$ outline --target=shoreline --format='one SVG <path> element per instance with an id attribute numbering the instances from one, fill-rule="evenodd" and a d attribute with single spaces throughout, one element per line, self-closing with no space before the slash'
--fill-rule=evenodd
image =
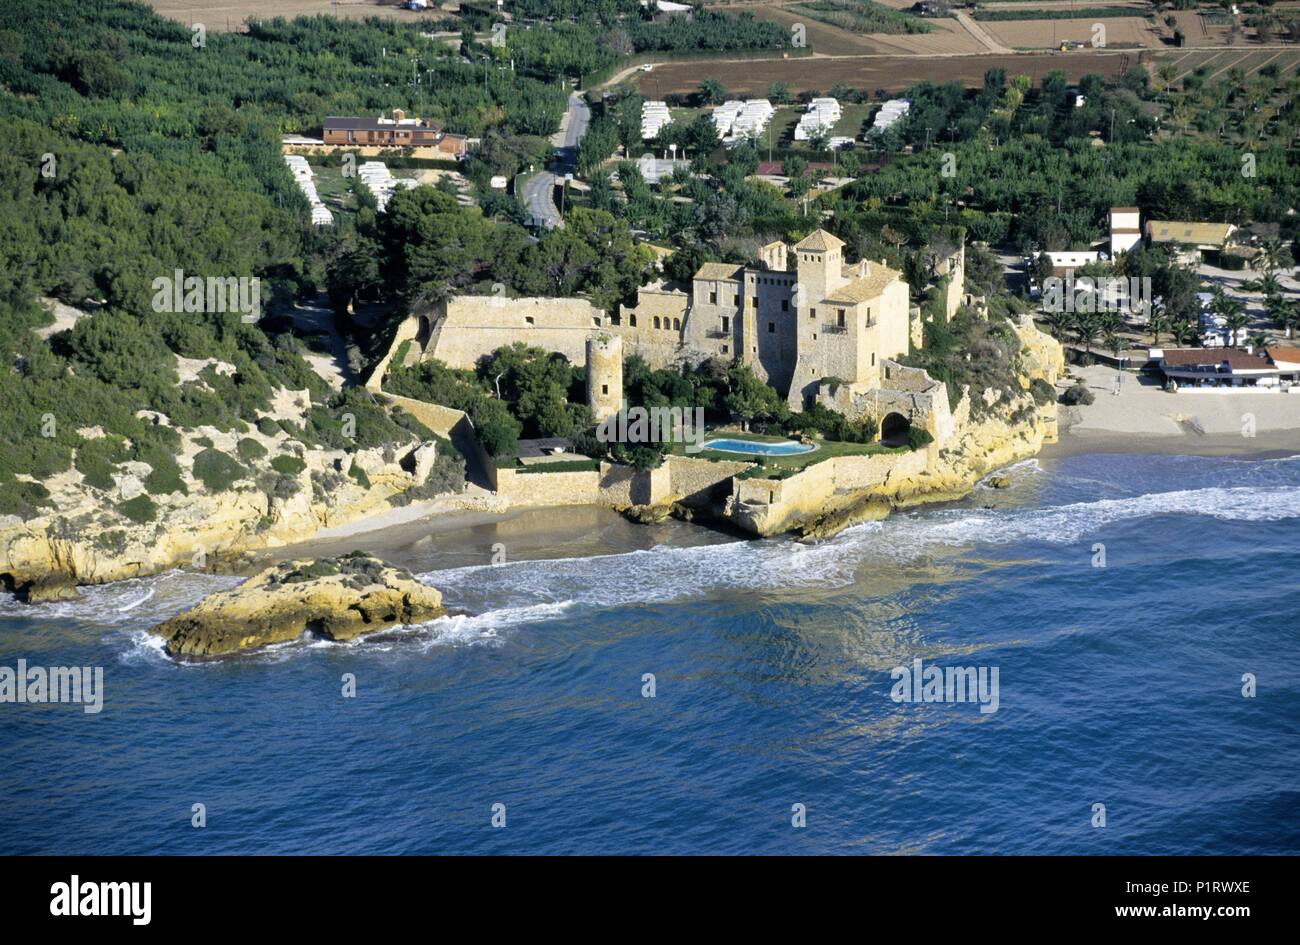
<path id="1" fill-rule="evenodd" d="M 1203 434 L 1189 433 L 1178 435 L 1064 429 L 1060 433 L 1058 442 L 1045 445 L 1037 458 L 1050 459 L 1093 453 L 1118 453 L 1271 459 L 1300 454 L 1300 430 L 1261 432 L 1251 439 L 1237 434 Z"/>
<path id="2" fill-rule="evenodd" d="M 359 547 L 386 560 L 410 566 L 412 561 L 438 564 L 429 570 L 491 563 L 494 546 L 500 545 L 506 561 L 584 557 L 627 553 L 663 545 L 687 547 L 735 541 L 772 540 L 729 531 L 703 523 L 669 519 L 658 525 L 638 524 L 606 506 L 523 507 L 504 511 L 461 511 L 449 513 L 430 510 L 396 524 L 360 521 L 348 525 L 345 534 L 318 535 L 300 542 L 263 551 L 256 556 L 257 568 L 282 560 L 342 554 Z M 1300 455 L 1300 431 L 1270 431 L 1249 439 L 1229 434 L 1148 435 L 1064 430 L 1056 443 L 1047 444 L 1030 459 L 1058 459 L 1090 453 L 1227 457 L 1260 460 Z M 919 503 L 913 509 L 954 501 L 949 498 Z"/>

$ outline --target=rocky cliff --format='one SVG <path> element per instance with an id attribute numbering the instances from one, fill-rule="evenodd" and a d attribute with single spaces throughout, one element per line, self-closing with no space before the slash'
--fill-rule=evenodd
<path id="1" fill-rule="evenodd" d="M 164 638 L 166 651 L 176 658 L 210 658 L 298 639 L 306 633 L 342 642 L 399 625 L 424 622 L 445 614 L 439 592 L 415 580 L 411 574 L 359 551 L 338 558 L 285 562 L 263 571 L 234 589 L 205 597 L 196 607 L 153 628 L 151 632 Z"/>
<path id="2" fill-rule="evenodd" d="M 75 467 L 43 481 L 51 501 L 34 517 L 0 516 L 0 584 L 32 602 L 66 596 L 79 584 L 101 583 L 146 575 L 177 566 L 210 569 L 238 552 L 298 542 L 322 528 L 346 524 L 412 499 L 463 488 L 463 473 L 442 484 L 443 466 L 460 458 L 439 457 L 439 443 L 411 435 L 409 442 L 352 450 L 311 447 L 278 428 L 252 428 L 236 433 L 203 427 L 183 432 L 184 442 L 177 459 L 181 473 L 168 492 L 146 488 L 152 469 L 145 463 L 126 461 L 113 469 L 110 481 L 94 481 Z M 284 391 L 276 408 L 276 417 L 299 417 L 309 401 L 305 392 Z M 224 462 L 228 481 L 215 483 L 203 467 L 205 453 Z"/>

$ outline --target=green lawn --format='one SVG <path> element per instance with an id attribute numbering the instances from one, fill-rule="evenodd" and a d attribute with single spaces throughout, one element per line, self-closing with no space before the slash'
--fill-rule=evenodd
<path id="1" fill-rule="evenodd" d="M 885 454 L 908 452 L 907 447 L 890 447 L 875 443 L 865 444 L 823 440 L 817 439 L 817 450 L 798 454 L 762 457 L 762 465 L 740 474 L 747 478 L 783 478 L 811 465 L 836 456 Z M 687 454 L 683 444 L 676 444 L 673 449 L 674 454 L 683 454 L 714 461 L 758 461 L 757 454 L 750 456 L 729 452 L 705 449 Z M 789 437 L 771 436 L 753 433 L 737 433 L 725 431 L 711 431 L 707 438 L 724 438 L 764 443 L 790 442 Z"/>

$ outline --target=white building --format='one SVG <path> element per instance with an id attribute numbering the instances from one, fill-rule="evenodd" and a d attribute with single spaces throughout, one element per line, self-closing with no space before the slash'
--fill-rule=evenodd
<path id="1" fill-rule="evenodd" d="M 284 161 L 307 200 L 310 206 L 311 221 L 313 225 L 330 225 L 333 221 L 332 216 L 321 200 L 315 186 L 313 173 L 305 157 L 298 155 L 284 155 Z"/>
<path id="2" fill-rule="evenodd" d="M 650 140 L 658 137 L 663 128 L 672 123 L 672 116 L 665 101 L 645 101 L 642 106 L 641 125 L 641 134 L 642 140 Z"/>
<path id="3" fill-rule="evenodd" d="M 869 133 L 882 133 L 903 119 L 910 110 L 910 101 L 905 99 L 893 99 L 885 102 L 876 113 L 873 119 L 873 123 Z"/>
<path id="4" fill-rule="evenodd" d="M 719 137 L 725 145 L 729 147 L 745 139 L 754 139 L 760 136 L 766 128 L 775 110 L 767 99 L 752 99 L 743 102 L 736 100 L 727 101 L 715 108 L 712 117 Z"/>
<path id="5" fill-rule="evenodd" d="M 399 188 L 413 188 L 419 184 L 413 179 L 397 179 L 392 177 L 391 173 L 382 161 L 367 161 L 358 168 L 357 175 L 361 182 L 375 197 L 378 211 L 383 212 L 394 191 Z"/>
<path id="6" fill-rule="evenodd" d="M 1110 255 L 1113 260 L 1118 253 L 1128 251 L 1141 240 L 1140 215 L 1137 207 L 1117 207 L 1110 209 Z"/>
<path id="7" fill-rule="evenodd" d="M 818 136 L 828 134 L 839 121 L 842 116 L 841 106 L 836 99 L 827 97 L 813 99 L 794 130 L 794 141 L 806 141 Z"/>

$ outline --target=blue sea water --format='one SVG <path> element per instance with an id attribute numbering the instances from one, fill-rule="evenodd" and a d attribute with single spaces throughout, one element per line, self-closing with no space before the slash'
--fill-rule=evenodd
<path id="1" fill-rule="evenodd" d="M 347 645 L 310 641 L 224 662 L 182 666 L 165 658 L 142 631 L 233 579 L 177 573 L 88 590 L 85 600 L 35 609 L 0 600 L 0 665 L 103 665 L 106 706 L 97 716 L 68 705 L 0 705 L 0 853 L 1001 853 L 1164 854 L 1297 853 L 1300 844 L 1300 460 L 1084 454 L 1015 465 L 1008 490 L 979 489 L 969 500 L 857 527 L 820 546 L 714 537 L 692 548 L 687 525 L 646 533 L 674 538 L 635 552 L 467 567 L 432 541 L 410 550 L 410 559 L 463 615 Z M 999 668 L 999 706 L 893 702 L 891 670 L 918 658 L 933 665 Z M 357 697 L 341 697 L 342 674 L 356 674 Z M 206 804 L 207 827 L 191 827 L 192 804 Z M 1244 673 L 1257 674 L 1257 697 L 1242 697 Z M 806 806 L 806 828 L 791 826 L 794 804 Z M 506 827 L 492 827 L 493 804 L 505 804 Z M 655 674 L 656 697 L 642 697 L 645 673 Z M 1106 826 L 1093 827 L 1094 804 L 1105 804 Z"/>

